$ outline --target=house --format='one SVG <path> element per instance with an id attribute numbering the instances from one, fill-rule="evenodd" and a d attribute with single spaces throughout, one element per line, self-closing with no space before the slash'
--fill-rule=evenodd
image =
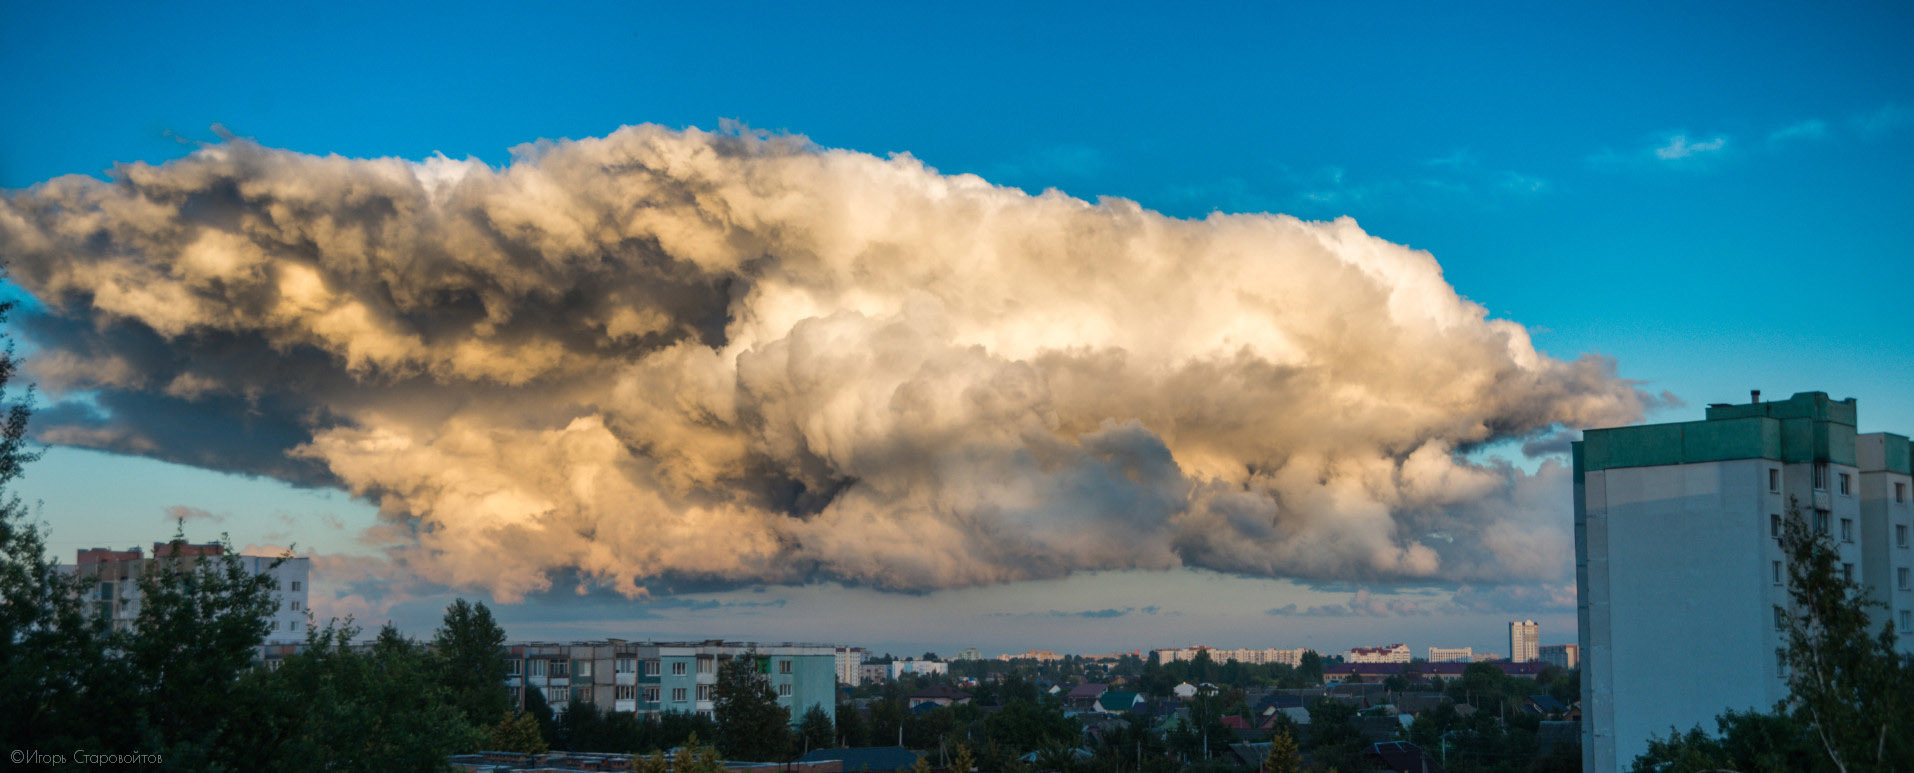
<path id="1" fill-rule="evenodd" d="M 1546 717 L 1559 716 L 1568 710 L 1566 706 L 1552 696 L 1546 694 L 1528 695 L 1523 704 L 1523 708 L 1531 713 L 1542 715 Z"/>
<path id="2" fill-rule="evenodd" d="M 1363 760 L 1375 769 L 1393 771 L 1400 773 L 1438 773 L 1442 770 L 1441 763 L 1417 745 L 1404 741 L 1389 741 L 1372 744 L 1363 754 Z"/>
<path id="3" fill-rule="evenodd" d="M 1089 709 L 1094 707 L 1100 697 L 1110 689 L 1107 685 L 1093 682 L 1088 682 L 1076 686 L 1065 695 L 1064 702 L 1067 707 L 1081 709 Z"/>
<path id="4" fill-rule="evenodd" d="M 907 707 L 914 709 L 921 705 L 928 704 L 939 706 L 965 705 L 970 702 L 972 696 L 966 692 L 942 685 L 933 685 L 926 688 L 918 690 L 907 696 Z"/>
<path id="5" fill-rule="evenodd" d="M 1172 690 L 1173 695 L 1180 700 L 1188 700 L 1193 699 L 1197 694 L 1199 688 L 1186 682 L 1175 686 Z"/>
<path id="6" fill-rule="evenodd" d="M 1104 713 L 1117 714 L 1127 713 L 1145 703 L 1140 693 L 1127 691 L 1106 691 L 1099 696 L 1096 702 L 1096 709 Z"/>

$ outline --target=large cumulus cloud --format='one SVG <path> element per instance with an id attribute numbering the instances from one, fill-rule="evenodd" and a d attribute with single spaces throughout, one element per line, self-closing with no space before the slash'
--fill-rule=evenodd
<path id="1" fill-rule="evenodd" d="M 1523 328 L 1457 295 L 1432 256 L 1367 235 L 1351 220 L 1322 223 L 1263 213 L 1177 220 L 1124 201 L 1027 194 L 916 162 L 813 147 L 801 138 L 630 127 L 603 138 L 524 145 L 502 169 L 470 161 L 324 158 L 229 140 L 160 166 L 122 165 L 110 181 L 68 176 L 8 195 L 0 205 L 0 257 L 44 309 L 26 322 L 36 379 L 61 402 L 40 417 L 44 439 L 350 490 L 380 505 L 379 536 L 416 577 L 515 598 L 575 574 L 631 594 L 656 581 L 792 583 L 823 578 L 904 591 L 996 583 L 1095 569 L 1191 566 L 1258 575 L 1329 579 L 1477 582 L 1558 578 L 1567 563 L 1565 472 L 1552 462 L 1535 474 L 1464 457 L 1483 443 L 1639 418 L 1648 399 L 1598 356 L 1563 362 L 1537 353 Z"/>

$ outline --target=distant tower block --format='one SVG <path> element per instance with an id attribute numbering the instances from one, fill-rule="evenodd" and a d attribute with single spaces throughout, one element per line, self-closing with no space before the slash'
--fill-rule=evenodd
<path id="1" fill-rule="evenodd" d="M 1533 620 L 1509 623 L 1510 657 L 1511 662 L 1520 663 L 1539 660 L 1539 625 Z"/>

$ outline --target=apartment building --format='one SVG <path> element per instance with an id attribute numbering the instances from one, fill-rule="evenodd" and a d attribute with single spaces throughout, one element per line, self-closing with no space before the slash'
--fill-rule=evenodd
<path id="1" fill-rule="evenodd" d="M 1535 661 L 1539 659 L 1539 624 L 1532 620 L 1509 622 L 1510 661 L 1518 663 Z"/>
<path id="2" fill-rule="evenodd" d="M 835 706 L 837 648 L 829 645 L 744 643 L 713 640 L 696 643 L 633 642 L 610 639 L 590 642 L 513 644 L 508 647 L 506 683 L 522 706 L 528 691 L 537 690 L 554 709 L 561 710 L 571 702 L 592 703 L 608 711 L 654 714 L 671 711 L 711 715 L 719 665 L 737 658 L 754 657 L 759 673 L 767 676 L 778 700 L 796 724 L 813 705 L 833 713 Z"/>
<path id="3" fill-rule="evenodd" d="M 835 667 L 836 677 L 839 683 L 855 687 L 862 683 L 862 668 L 867 652 L 864 648 L 840 646 L 835 648 Z"/>
<path id="4" fill-rule="evenodd" d="M 1428 647 L 1428 662 L 1471 662 L 1474 658 L 1473 647 L 1451 648 Z"/>
<path id="5" fill-rule="evenodd" d="M 1579 663 L 1579 646 L 1575 644 L 1564 644 L 1560 645 L 1542 645 L 1539 649 L 1539 660 L 1545 664 L 1566 670 L 1576 668 Z"/>
<path id="6" fill-rule="evenodd" d="M 140 613 L 140 577 L 159 561 L 194 562 L 202 558 L 224 556 L 224 546 L 218 543 L 196 543 L 178 542 L 153 542 L 151 558 L 138 546 L 122 550 L 95 548 L 78 550 L 73 571 L 83 582 L 82 591 L 98 615 L 111 621 L 114 630 L 132 630 Z M 238 559 L 246 570 L 256 575 L 271 575 L 277 583 L 275 610 L 269 619 L 268 644 L 304 641 L 309 608 L 310 559 L 303 557 L 280 558 L 271 556 L 239 555 Z"/>
<path id="7" fill-rule="evenodd" d="M 1909 549 L 1910 447 L 1906 436 L 1884 433 L 1857 435 L 1857 403 L 1813 391 L 1763 403 L 1756 392 L 1749 404 L 1712 404 L 1701 421 L 1588 430 L 1574 448 L 1574 516 L 1584 711 L 1584 770 L 1612 770 L 1627 766 L 1655 733 L 1710 723 L 1723 709 L 1767 710 L 1786 695 L 1785 638 L 1777 608 L 1789 605 L 1780 529 L 1791 508 L 1832 539 L 1845 570 L 1882 604 L 1883 621 L 1914 622 L 1914 549 Z M 1898 627 L 1902 652 L 1914 646 L 1907 627 Z"/>
<path id="8" fill-rule="evenodd" d="M 1410 651 L 1406 644 L 1397 643 L 1392 645 L 1370 648 L 1359 647 L 1351 649 L 1345 657 L 1345 663 L 1408 663 L 1412 659 Z"/>
<path id="9" fill-rule="evenodd" d="M 1219 663 L 1235 661 L 1247 664 L 1285 664 L 1293 667 L 1299 666 L 1305 649 L 1223 649 L 1197 646 L 1188 648 L 1154 650 L 1160 663 L 1194 660 L 1198 653 L 1207 652 L 1213 661 Z"/>

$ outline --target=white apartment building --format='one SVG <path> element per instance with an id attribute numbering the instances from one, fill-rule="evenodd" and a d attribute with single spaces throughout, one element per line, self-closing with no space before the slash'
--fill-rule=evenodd
<path id="1" fill-rule="evenodd" d="M 1584 770 L 1616 770 L 1628 766 L 1654 735 L 1699 724 L 1707 728 L 1723 710 L 1768 710 L 1785 696 L 1785 638 L 1777 608 L 1788 605 L 1785 558 L 1778 537 L 1791 503 L 1812 526 L 1831 536 L 1846 570 L 1886 607 L 1880 614 L 1897 623 L 1914 622 L 1914 591 L 1908 577 L 1914 554 L 1910 546 L 1910 447 L 1907 437 L 1884 433 L 1856 436 L 1856 402 L 1830 400 L 1825 393 L 1799 393 L 1784 401 L 1760 402 L 1757 393 L 1750 404 L 1709 406 L 1703 421 L 1589 430 L 1574 447 L 1574 521 L 1577 556 L 1579 646 L 1582 668 Z M 1914 651 L 1914 637 L 1899 626 L 1901 651 Z"/>
<path id="2" fill-rule="evenodd" d="M 1350 649 L 1344 660 L 1349 663 L 1408 663 L 1412 659 L 1410 650 L 1406 644 L 1397 643 L 1392 645 L 1370 648 L 1359 647 Z"/>
<path id="3" fill-rule="evenodd" d="M 1233 660 L 1241 663 L 1261 665 L 1268 664 L 1282 664 L 1294 667 L 1299 666 L 1305 649 L 1223 649 L 1198 646 L 1180 649 L 1154 649 L 1160 663 L 1194 660 L 1198 653 L 1207 652 L 1213 662 L 1221 663 Z"/>
<path id="4" fill-rule="evenodd" d="M 835 662 L 836 678 L 839 683 L 855 687 L 862 683 L 862 668 L 866 654 L 866 649 L 859 647 L 837 646 L 835 650 Z"/>
<path id="5" fill-rule="evenodd" d="M 924 675 L 948 675 L 948 663 L 941 661 L 905 659 L 891 661 L 889 672 L 889 678 L 895 680 L 905 674 Z"/>
<path id="6" fill-rule="evenodd" d="M 158 560 L 196 561 L 201 558 L 224 555 L 224 545 L 217 543 L 154 542 L 150 558 L 138 547 L 121 550 L 95 548 L 79 550 L 73 571 L 87 582 L 82 589 L 98 615 L 110 620 L 115 630 L 132 630 L 140 613 L 140 576 Z M 305 641 L 309 607 L 310 558 L 301 557 L 280 558 L 268 556 L 240 555 L 239 559 L 246 570 L 256 575 L 271 575 L 276 580 L 275 609 L 268 621 L 267 643 L 292 643 Z"/>
<path id="7" fill-rule="evenodd" d="M 1572 669 L 1577 667 L 1579 663 L 1579 646 L 1574 644 L 1564 644 L 1560 645 L 1544 645 L 1539 648 L 1539 661 L 1563 669 Z"/>
<path id="8" fill-rule="evenodd" d="M 1516 663 L 1529 662 L 1539 660 L 1539 624 L 1532 620 L 1509 622 L 1510 660 Z"/>
<path id="9" fill-rule="evenodd" d="M 1429 647 L 1427 659 L 1430 663 L 1441 662 L 1472 662 L 1474 655 L 1472 647 L 1452 648 Z"/>

